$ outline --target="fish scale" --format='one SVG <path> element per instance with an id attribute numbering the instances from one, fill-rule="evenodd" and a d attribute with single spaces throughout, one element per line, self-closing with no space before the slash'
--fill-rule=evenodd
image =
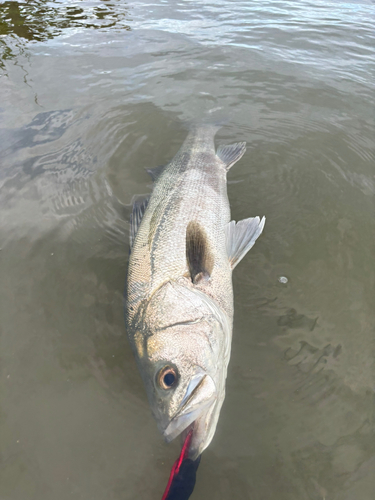
<path id="1" fill-rule="evenodd" d="M 187 272 L 185 245 L 186 226 L 190 220 L 198 220 L 205 229 L 210 244 L 216 251 L 215 268 L 211 282 L 216 289 L 220 284 L 223 289 L 225 282 L 227 290 L 231 288 L 228 278 L 230 271 L 225 250 L 225 240 L 224 227 L 230 218 L 229 205 L 226 192 L 226 172 L 225 165 L 215 154 L 213 138 L 217 127 L 208 127 L 203 129 L 199 128 L 190 133 L 180 151 L 166 168 L 156 186 L 136 238 L 136 244 L 140 246 L 145 245 L 145 240 L 149 241 L 151 234 L 150 269 L 142 274 L 150 284 L 148 294 L 151 295 L 165 280 L 178 278 Z M 232 308 L 230 294 L 225 292 L 224 297 L 219 299 L 230 314 Z M 221 185 L 218 194 L 212 187 L 213 182 L 210 178 L 219 179 L 215 183 Z M 220 282 L 213 277 L 223 269 L 227 276 L 222 274 Z M 131 287 L 128 292 L 131 301 L 132 295 Z"/>

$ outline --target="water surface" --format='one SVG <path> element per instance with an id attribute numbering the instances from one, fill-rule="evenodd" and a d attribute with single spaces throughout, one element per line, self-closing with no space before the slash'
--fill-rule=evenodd
<path id="1" fill-rule="evenodd" d="M 144 169 L 168 162 L 177 151 L 191 123 L 205 121 L 224 123 L 216 143 L 248 142 L 247 154 L 230 172 L 228 190 L 234 219 L 266 214 L 265 232 L 234 274 L 235 312 L 233 347 L 227 382 L 227 395 L 214 440 L 203 456 L 193 499 L 306 500 L 372 500 L 375 487 L 374 247 L 375 181 L 374 158 L 375 6 L 370 2 L 185 0 L 180 2 L 64 1 L 0 2 L 0 215 L 1 266 L 0 407 L 0 496 L 1 500 L 160 499 L 173 463 L 179 453 L 179 443 L 165 444 L 154 423 L 124 330 L 122 299 L 128 254 L 129 206 L 133 195 L 150 192 L 150 181 Z"/>

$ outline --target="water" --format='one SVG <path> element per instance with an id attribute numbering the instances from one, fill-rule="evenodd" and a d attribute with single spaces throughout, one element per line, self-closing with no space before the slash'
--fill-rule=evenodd
<path id="1" fill-rule="evenodd" d="M 124 331 L 122 297 L 127 261 L 129 205 L 133 195 L 149 192 L 151 183 L 143 168 L 166 163 L 180 147 L 190 123 L 201 120 L 224 122 L 216 143 L 247 141 L 247 154 L 229 173 L 229 195 L 234 219 L 266 214 L 265 232 L 234 274 L 235 318 L 233 348 L 227 383 L 227 395 L 215 437 L 202 459 L 193 499 L 306 500 L 372 500 L 375 487 L 374 203 L 375 185 L 374 165 L 375 9 L 372 2 L 207 1 L 156 2 L 64 1 L 1 2 L 0 7 L 1 82 L 0 87 L 1 326 L 0 349 L 0 500 L 160 499 L 180 443 L 165 444 L 156 429 Z"/>

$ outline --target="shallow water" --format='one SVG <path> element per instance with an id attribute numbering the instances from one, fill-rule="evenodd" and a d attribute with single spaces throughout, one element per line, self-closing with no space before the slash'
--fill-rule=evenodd
<path id="1" fill-rule="evenodd" d="M 153 421 L 124 330 L 122 300 L 127 259 L 129 205 L 133 195 L 150 191 L 150 181 L 143 168 L 163 164 L 173 157 L 186 135 L 189 124 L 198 121 L 222 122 L 216 143 L 247 141 L 247 154 L 229 173 L 229 195 L 234 219 L 266 214 L 265 232 L 234 274 L 235 326 L 226 397 L 215 438 L 202 459 L 193 499 L 305 500 L 372 500 L 375 487 L 375 402 L 374 287 L 375 181 L 374 168 L 375 6 L 372 2 L 204 1 L 122 2 L 118 1 L 0 2 L 0 144 L 1 284 L 0 391 L 0 500 L 133 499 L 160 499 L 180 443 L 165 444 Z"/>

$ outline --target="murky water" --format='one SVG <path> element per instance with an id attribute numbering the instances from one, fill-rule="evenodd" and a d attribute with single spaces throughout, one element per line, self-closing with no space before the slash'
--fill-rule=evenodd
<path id="1" fill-rule="evenodd" d="M 264 234 L 234 273 L 235 305 L 234 341 L 225 401 L 215 438 L 203 456 L 193 499 L 305 500 L 373 500 L 375 485 L 375 305 L 374 296 L 375 172 L 374 168 L 375 6 L 370 2 L 261 0 L 257 2 L 210 0 L 135 2 L 97 1 L 8 1 L 0 3 L 1 78 L 0 83 L 1 334 L 0 341 L 0 500 L 133 499 L 160 499 L 171 467 L 179 452 L 179 442 L 165 445 L 153 421 L 124 330 L 122 300 L 127 259 L 129 204 L 133 195 L 149 192 L 151 183 L 144 169 L 167 162 L 177 151 L 191 122 L 202 120 L 224 123 L 216 142 L 248 141 L 247 154 L 230 172 L 229 195 L 234 219 L 263 214 L 268 218 Z"/>

